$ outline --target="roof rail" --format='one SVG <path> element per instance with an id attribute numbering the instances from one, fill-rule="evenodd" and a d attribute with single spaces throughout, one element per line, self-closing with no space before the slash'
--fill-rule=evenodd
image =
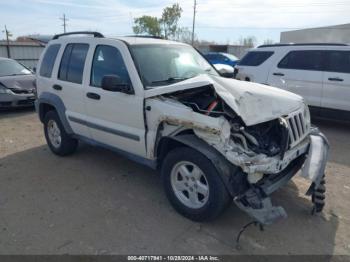
<path id="1" fill-rule="evenodd" d="M 101 33 L 92 31 L 74 31 L 76 32 L 72 32 L 60 34 L 53 35 L 55 36 L 51 39 L 54 40 L 59 38 L 59 37 L 71 35 L 85 34 L 86 35 L 93 35 L 93 36 L 98 38 L 102 38 L 104 37 Z"/>
<path id="2" fill-rule="evenodd" d="M 256 48 L 271 47 L 275 47 L 292 46 L 348 46 L 348 44 L 340 43 L 290 43 L 286 44 L 273 44 L 261 45 Z"/>
<path id="3" fill-rule="evenodd" d="M 128 35 L 125 37 L 134 37 L 143 38 L 147 38 L 160 39 L 165 40 L 164 38 L 160 36 L 146 35 Z"/>

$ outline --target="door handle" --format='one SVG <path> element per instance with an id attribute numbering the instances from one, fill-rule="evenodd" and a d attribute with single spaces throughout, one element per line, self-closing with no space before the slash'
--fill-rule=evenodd
<path id="1" fill-rule="evenodd" d="M 329 81 L 336 81 L 340 82 L 345 81 L 343 79 L 336 77 L 332 78 L 328 78 Z"/>
<path id="2" fill-rule="evenodd" d="M 283 75 L 285 74 L 281 73 L 277 72 L 279 73 L 273 73 L 273 75 L 278 76 L 285 76 Z"/>
<path id="3" fill-rule="evenodd" d="M 52 86 L 53 89 L 58 90 L 60 90 L 58 91 L 62 90 L 62 86 L 56 84 Z"/>
<path id="4" fill-rule="evenodd" d="M 96 100 L 100 100 L 100 95 L 99 95 L 95 93 L 88 92 L 86 95 L 88 98 Z"/>

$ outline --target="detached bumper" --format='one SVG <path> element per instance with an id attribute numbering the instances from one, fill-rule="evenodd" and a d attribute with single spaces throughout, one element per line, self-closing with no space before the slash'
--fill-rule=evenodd
<path id="1" fill-rule="evenodd" d="M 288 183 L 297 172 L 301 169 L 301 176 L 311 181 L 311 184 L 306 194 L 311 196 L 320 185 L 323 178 L 327 161 L 329 148 L 329 144 L 325 136 L 315 127 L 310 134 L 310 145 L 308 151 L 294 160 L 281 172 L 277 174 L 268 175 L 256 184 L 250 186 L 250 188 L 243 194 L 234 198 L 234 200 L 238 207 L 247 213 L 262 224 L 271 224 L 279 219 L 288 217 L 283 207 L 279 206 L 273 206 L 269 196 L 275 191 Z"/>
<path id="2" fill-rule="evenodd" d="M 313 189 L 318 188 L 323 177 L 325 172 L 326 165 L 328 158 L 329 144 L 327 139 L 317 128 L 313 129 L 310 137 L 311 141 L 307 159 L 302 169 L 301 176 L 312 181 L 312 183 L 309 189 L 306 194 L 309 195 L 311 194 Z"/>

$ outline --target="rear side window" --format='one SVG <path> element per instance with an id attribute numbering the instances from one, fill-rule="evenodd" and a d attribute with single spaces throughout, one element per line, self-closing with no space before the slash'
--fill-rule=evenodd
<path id="1" fill-rule="evenodd" d="M 346 73 L 350 73 L 350 51 L 327 51 L 326 61 L 325 66 L 325 71 L 332 72 Z"/>
<path id="2" fill-rule="evenodd" d="M 48 47 L 44 55 L 43 59 L 41 63 L 40 70 L 40 76 L 51 78 L 53 68 L 58 52 L 60 48 L 60 44 L 53 44 Z"/>
<path id="3" fill-rule="evenodd" d="M 68 44 L 65 49 L 61 62 L 58 77 L 58 79 L 75 83 L 80 84 L 82 83 L 83 74 L 86 57 L 89 48 L 89 44 Z"/>
<path id="4" fill-rule="evenodd" d="M 258 66 L 262 64 L 264 62 L 275 53 L 271 51 L 252 51 L 250 52 L 249 52 L 243 57 L 239 63 L 239 65 L 246 66 Z"/>
<path id="5" fill-rule="evenodd" d="M 107 75 L 115 75 L 119 77 L 122 81 L 122 83 L 131 84 L 128 72 L 123 60 L 121 54 L 117 48 L 110 46 L 104 45 L 100 45 L 96 47 L 94 55 L 92 67 L 90 85 L 97 87 L 101 87 L 102 82 L 102 78 Z"/>
<path id="6" fill-rule="evenodd" d="M 280 62 L 278 65 L 278 68 L 290 69 L 303 70 L 307 70 L 322 71 L 323 69 L 323 55 L 324 51 L 314 50 L 306 50 L 302 51 L 292 51 L 287 54 Z"/>

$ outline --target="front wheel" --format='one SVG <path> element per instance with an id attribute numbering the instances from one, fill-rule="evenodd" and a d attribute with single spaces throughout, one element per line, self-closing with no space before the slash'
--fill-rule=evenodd
<path id="1" fill-rule="evenodd" d="M 161 171 L 163 183 L 167 197 L 173 206 L 179 213 L 188 218 L 195 221 L 207 221 L 212 220 L 219 216 L 229 205 L 231 198 L 220 177 L 217 170 L 210 160 L 196 150 L 185 147 L 175 149 L 168 153 L 163 162 Z"/>

